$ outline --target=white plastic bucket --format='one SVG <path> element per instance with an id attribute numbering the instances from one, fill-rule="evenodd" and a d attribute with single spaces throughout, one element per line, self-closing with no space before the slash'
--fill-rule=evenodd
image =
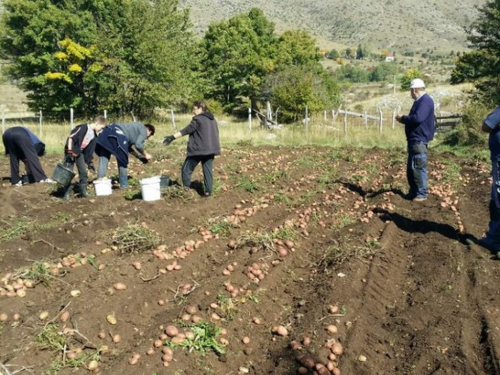
<path id="1" fill-rule="evenodd" d="M 140 184 L 142 197 L 144 201 L 155 201 L 160 199 L 161 195 L 160 176 L 156 176 L 147 178 L 140 180 Z"/>
<path id="2" fill-rule="evenodd" d="M 111 195 L 112 193 L 112 186 L 111 179 L 102 179 L 96 180 L 93 182 L 96 196 L 104 196 Z"/>

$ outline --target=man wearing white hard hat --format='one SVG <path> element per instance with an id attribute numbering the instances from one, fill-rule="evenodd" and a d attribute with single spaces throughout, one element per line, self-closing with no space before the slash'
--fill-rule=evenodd
<path id="1" fill-rule="evenodd" d="M 407 165 L 407 177 L 409 185 L 409 189 L 408 198 L 418 202 L 425 201 L 428 195 L 427 176 L 427 153 L 428 143 L 434 138 L 435 126 L 434 103 L 432 99 L 425 91 L 425 85 L 422 79 L 416 78 L 411 81 L 410 86 L 411 97 L 415 100 L 408 115 L 396 115 L 395 119 L 399 122 L 405 125 L 405 130 L 407 141 L 408 156 Z"/>

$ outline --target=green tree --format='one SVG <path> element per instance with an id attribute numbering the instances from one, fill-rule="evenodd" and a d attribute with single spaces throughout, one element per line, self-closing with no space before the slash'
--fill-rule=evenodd
<path id="1" fill-rule="evenodd" d="M 497 90 L 500 83 L 500 40 L 499 36 L 500 24 L 500 2 L 490 0 L 482 6 L 478 8 L 479 15 L 468 31 L 468 39 L 473 50 L 472 52 L 461 54 L 452 75 L 452 82 L 457 83 L 468 81 L 474 81 L 477 89 L 477 95 L 481 100 L 496 104 L 500 99 L 500 92 Z"/>
<path id="2" fill-rule="evenodd" d="M 306 105 L 310 113 L 318 112 L 327 108 L 332 108 L 338 105 L 340 94 L 340 90 L 335 82 L 320 65 L 291 65 L 280 71 L 270 74 L 266 80 L 266 86 L 264 91 L 268 93 L 275 106 L 279 108 L 279 116 L 280 122 L 288 123 L 297 121 L 304 118 Z"/>
<path id="3" fill-rule="evenodd" d="M 356 52 L 356 59 L 361 59 L 365 58 L 366 53 L 365 52 L 361 44 L 359 44 L 357 49 Z"/>
<path id="4" fill-rule="evenodd" d="M 59 68 L 60 60 L 54 55 L 61 50 L 59 44 L 68 34 L 84 46 L 92 46 L 97 38 L 97 29 L 91 12 L 87 10 L 82 1 L 66 2 L 65 7 L 57 5 L 60 1 L 7 0 L 4 3 L 4 11 L 2 15 L 0 31 L 0 49 L 2 58 L 11 61 L 7 72 L 12 79 L 18 80 L 20 87 L 28 92 L 28 104 L 33 110 L 42 109 L 46 111 L 58 111 L 65 107 L 84 105 L 87 100 L 81 84 L 81 74 L 79 78 L 74 75 L 74 80 L 71 85 L 67 80 L 61 80 L 61 85 L 54 85 L 52 80 L 45 74 Z"/>
<path id="5" fill-rule="evenodd" d="M 333 49 L 325 55 L 326 58 L 335 60 L 339 58 L 340 57 L 340 53 L 335 49 Z"/>
<path id="6" fill-rule="evenodd" d="M 422 72 L 420 70 L 416 69 L 408 69 L 401 78 L 401 90 L 405 91 L 409 90 L 411 81 L 416 78 L 422 78 L 423 76 Z"/>
<path id="7" fill-rule="evenodd" d="M 275 69 L 275 62 L 278 40 L 274 32 L 274 24 L 266 20 L 261 9 L 254 8 L 247 14 L 242 14 L 217 23 L 212 23 L 203 38 L 200 45 L 201 55 L 201 64 L 204 69 L 204 77 L 207 83 L 207 96 L 217 100 L 229 109 L 233 107 L 241 97 L 249 97 L 252 101 L 252 107 L 256 108 L 256 100 L 259 94 L 263 78 Z"/>
<path id="8" fill-rule="evenodd" d="M 370 73 L 366 70 L 361 67 L 351 64 L 346 64 L 348 65 L 343 65 L 334 71 L 333 76 L 337 81 L 342 82 L 347 81 L 345 82 L 358 83 L 364 83 L 369 82 Z"/>
<path id="9" fill-rule="evenodd" d="M 285 31 L 280 37 L 278 43 L 278 52 L 276 60 L 276 67 L 278 70 L 288 65 L 300 65 L 315 64 L 320 61 L 320 57 L 319 48 L 315 45 L 315 41 L 307 30 L 293 30 L 291 31 Z"/>
<path id="10" fill-rule="evenodd" d="M 484 52 L 478 51 L 473 51 L 463 55 L 459 58 L 458 58 L 455 66 L 451 74 L 450 81 L 451 84 L 459 84 L 465 82 L 474 82 L 483 77 L 487 74 L 488 67 L 483 63 L 487 60 L 487 56 L 484 56 Z"/>
<path id="11" fill-rule="evenodd" d="M 33 109 L 39 109 L 56 114 L 71 107 L 87 114 L 93 114 L 100 109 L 127 113 L 131 111 L 138 115 L 149 113 L 156 106 L 165 105 L 173 99 L 173 93 L 181 87 L 188 87 L 185 72 L 189 70 L 192 37 L 189 32 L 188 11 L 177 11 L 178 0 L 75 0 L 71 1 L 49 0 L 5 0 L 0 29 L 0 49 L 2 57 L 11 61 L 9 72 L 11 77 L 19 80 L 20 86 L 28 92 L 29 106 Z"/>
<path id="12" fill-rule="evenodd" d="M 397 74 L 397 67 L 395 64 L 388 62 L 383 62 L 376 66 L 376 67 L 370 74 L 370 81 L 377 81 L 375 82 L 391 80 L 392 81 L 394 76 Z"/>

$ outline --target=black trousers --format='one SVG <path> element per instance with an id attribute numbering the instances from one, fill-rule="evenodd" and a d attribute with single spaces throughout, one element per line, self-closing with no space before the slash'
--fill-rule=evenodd
<path id="1" fill-rule="evenodd" d="M 204 181 L 205 189 L 205 193 L 212 194 L 213 182 L 213 165 L 214 155 L 202 155 L 198 156 L 187 156 L 181 168 L 182 180 L 184 187 L 189 187 L 191 183 L 191 177 L 193 172 L 197 165 L 201 162 L 203 170 Z"/>
<path id="2" fill-rule="evenodd" d="M 17 184 L 21 179 L 19 171 L 19 162 L 22 161 L 25 163 L 28 172 L 33 175 L 34 181 L 38 182 L 47 178 L 39 160 L 36 146 L 33 145 L 31 139 L 26 130 L 20 127 L 14 127 L 6 130 L 3 135 L 2 139 L 6 152 L 10 157 L 11 179 L 11 184 Z M 44 145 L 40 144 L 39 147 Z"/>
<path id="3" fill-rule="evenodd" d="M 80 185 L 87 185 L 88 183 L 88 178 L 87 165 L 86 165 L 84 156 L 82 151 L 75 159 L 74 163 L 66 163 L 69 168 L 73 171 L 74 169 L 74 165 L 76 164 L 80 180 L 80 182 L 79 180 Z"/>

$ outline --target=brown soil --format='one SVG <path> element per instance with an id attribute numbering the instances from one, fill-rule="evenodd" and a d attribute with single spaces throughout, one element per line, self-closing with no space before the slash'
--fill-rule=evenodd
<path id="1" fill-rule="evenodd" d="M 210 199 L 187 195 L 169 186 L 160 202 L 147 202 L 130 198 L 132 194 L 115 189 L 109 197 L 75 198 L 68 203 L 51 194 L 52 188 L 39 184 L 11 188 L 8 179 L 8 163 L 4 158 L 0 170 L 4 180 L 0 190 L 0 272 L 3 287 L 0 297 L 0 312 L 6 320 L 0 323 L 0 361 L 10 372 L 71 374 L 70 354 L 80 350 L 80 374 L 98 349 L 106 346 L 93 373 L 106 374 L 296 374 L 300 366 L 297 356 L 310 353 L 316 363 L 327 364 L 330 351 L 324 343 L 340 342 L 345 352 L 329 364 L 350 375 L 393 374 L 468 374 L 485 375 L 500 374 L 500 263 L 486 250 L 465 240 L 482 236 L 488 221 L 489 167 L 445 155 L 430 154 L 430 183 L 432 193 L 426 202 L 417 203 L 405 200 L 405 153 L 401 151 L 369 150 L 335 150 L 324 148 L 242 148 L 226 151 L 215 163 L 218 192 Z M 173 348 L 173 361 L 164 367 L 160 347 L 151 356 L 146 354 L 170 323 L 185 331 L 181 322 L 189 306 L 196 306 L 196 315 L 225 329 L 226 353 L 222 355 Z M 157 232 L 161 240 L 159 247 L 122 254 L 112 246 L 115 231 L 138 224 Z M 56 272 L 46 283 L 27 289 L 24 297 L 7 297 L 8 288 L 16 283 L 12 275 L 42 259 Z M 183 154 L 179 149 L 167 157 L 146 167 L 133 163 L 130 174 L 139 178 L 168 172 L 175 181 Z M 55 323 L 65 350 L 44 349 L 35 337 Z M 266 238 L 294 239 L 286 257 L 278 256 L 279 242 L 263 242 L 268 248 L 251 249 L 247 239 Z M 265 276 L 258 283 L 247 276 L 249 268 L 257 262 Z M 42 162 L 50 173 L 57 160 L 47 156 Z M 278 325 L 288 328 L 287 338 L 271 332 Z M 128 363 L 134 353 L 142 355 L 134 366 Z M 115 315 L 118 324 L 108 324 L 106 316 Z M 113 290 L 114 283 L 126 284 L 126 290 Z M 325 328 L 334 324 L 339 331 L 332 335 Z M 203 242 L 202 235 L 211 228 L 214 233 Z M 60 318 L 66 310 L 71 316 L 64 324 Z M 168 271 L 174 260 L 182 269 Z M 42 311 L 49 312 L 46 321 L 38 318 Z M 81 291 L 80 297 L 69 296 L 75 288 Z M 118 344 L 111 340 L 115 334 L 122 336 Z M 224 269 L 230 264 L 235 269 L 228 275 Z M 332 314 L 328 306 L 337 306 L 340 310 Z M 201 180 L 200 167 L 193 178 Z M 241 341 L 246 335 L 251 340 L 247 345 Z M 310 345 L 302 345 L 305 337 L 311 340 Z M 140 271 L 131 265 L 140 261 Z M 198 242 L 192 252 L 190 241 Z M 294 339 L 300 348 L 292 349 Z"/>

